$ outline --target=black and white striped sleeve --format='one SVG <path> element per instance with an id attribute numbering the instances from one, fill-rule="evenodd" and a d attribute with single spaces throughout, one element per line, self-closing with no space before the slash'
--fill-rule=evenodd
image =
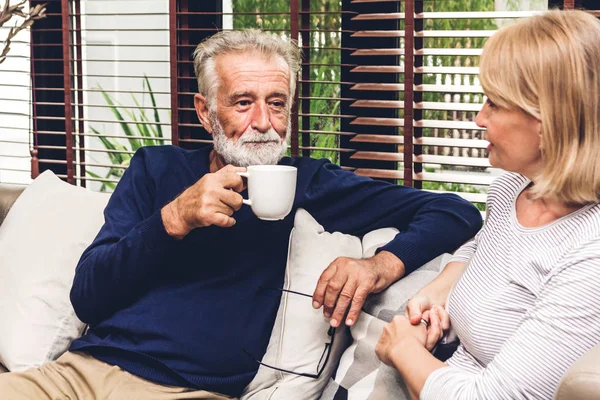
<path id="1" fill-rule="evenodd" d="M 512 336 L 505 342 L 500 351 L 489 364 L 478 372 L 469 372 L 451 365 L 435 371 L 428 378 L 421 393 L 421 400 L 517 399 L 550 399 L 564 373 L 580 356 L 600 342 L 600 297 L 597 292 L 600 285 L 600 240 L 597 238 L 578 249 L 563 261 L 562 265 L 548 277 L 536 300 L 534 307 L 525 314 L 522 322 Z M 473 333 L 473 337 L 480 336 L 483 344 L 486 339 L 495 337 L 493 331 Z"/>

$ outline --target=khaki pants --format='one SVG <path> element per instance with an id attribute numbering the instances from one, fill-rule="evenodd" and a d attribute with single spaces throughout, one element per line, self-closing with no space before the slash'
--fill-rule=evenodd
<path id="1" fill-rule="evenodd" d="M 109 365 L 84 353 L 76 352 L 67 352 L 55 362 L 22 372 L 0 374 L 0 399 L 13 400 L 158 400 L 203 399 L 224 400 L 233 398 L 219 394 L 200 390 L 162 385 L 154 383 L 129 373 L 116 366 Z"/>

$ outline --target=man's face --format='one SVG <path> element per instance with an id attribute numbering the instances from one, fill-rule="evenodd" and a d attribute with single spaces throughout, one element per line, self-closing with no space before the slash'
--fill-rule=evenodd
<path id="1" fill-rule="evenodd" d="M 241 166 L 278 163 L 287 148 L 286 139 L 290 122 L 290 80 L 289 67 L 283 58 L 276 56 L 269 58 L 247 53 L 232 53 L 218 56 L 215 61 L 219 82 L 216 98 L 216 105 L 211 105 L 208 118 L 217 153 L 223 157 L 225 163 Z"/>

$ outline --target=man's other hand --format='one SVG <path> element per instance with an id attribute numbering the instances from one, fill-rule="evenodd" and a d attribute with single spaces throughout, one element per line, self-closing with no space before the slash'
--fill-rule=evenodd
<path id="1" fill-rule="evenodd" d="M 352 327 L 358 317 L 368 294 L 380 292 L 404 275 L 404 264 L 393 253 L 382 251 L 369 259 L 356 259 L 344 257 L 340 257 L 333 261 L 323 272 L 320 277 L 313 295 L 313 307 L 318 308 L 323 305 L 323 311 L 325 316 L 330 319 L 331 326 L 335 327 L 339 326 L 349 307 L 348 313 L 345 324 Z"/>
<path id="2" fill-rule="evenodd" d="M 161 214 L 166 231 L 169 235 L 178 239 L 183 239 L 192 229 L 213 225 L 224 227 L 232 227 L 236 221 L 231 217 L 233 213 L 241 208 L 243 199 L 239 193 L 245 189 L 244 182 L 237 172 L 243 172 L 247 169 L 229 165 L 214 173 L 206 174 L 199 180 L 161 210 Z"/>

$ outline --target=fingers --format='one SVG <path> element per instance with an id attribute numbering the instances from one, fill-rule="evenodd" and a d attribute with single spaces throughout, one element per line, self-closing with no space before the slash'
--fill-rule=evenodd
<path id="1" fill-rule="evenodd" d="M 317 284 L 315 291 L 313 295 L 313 307 L 316 309 L 320 308 L 323 304 L 326 290 L 330 279 L 336 274 L 337 268 L 335 264 L 331 263 L 323 272 L 320 277 Z M 325 314 L 328 318 L 327 314 Z"/>
<path id="2" fill-rule="evenodd" d="M 441 322 L 441 327 L 444 332 L 444 335 L 450 328 L 450 318 L 448 313 L 443 306 L 436 306 L 435 308 L 437 313 L 439 314 Z"/>
<path id="3" fill-rule="evenodd" d="M 334 310 L 338 301 L 338 297 L 347 284 L 347 275 L 340 271 L 336 275 L 330 279 L 327 285 L 323 304 L 326 317 L 331 318 L 333 317 Z M 332 322 L 332 326 L 337 326 L 337 323 L 344 315 L 348 305 L 353 296 L 356 287 L 352 287 L 354 284 L 350 284 L 348 289 L 345 293 L 343 301 L 345 303 L 345 307 L 342 313 L 341 317 L 339 317 L 340 312 L 338 312 L 338 320 Z"/>
<path id="4" fill-rule="evenodd" d="M 429 324 L 429 326 L 427 330 L 427 334 L 425 343 L 425 347 L 429 350 L 433 349 L 438 341 L 441 337 L 441 332 L 440 321 L 439 317 L 437 313 L 430 312 L 426 312 Z"/>
<path id="5" fill-rule="evenodd" d="M 361 311 L 365 301 L 369 293 L 365 288 L 359 287 L 355 293 L 346 321 L 346 326 L 352 326 L 356 321 Z"/>
<path id="6" fill-rule="evenodd" d="M 232 173 L 242 172 L 246 172 L 247 169 L 243 167 L 237 167 L 230 164 L 227 165 L 216 172 L 217 174 Z"/>
<path id="7" fill-rule="evenodd" d="M 375 286 L 376 278 L 375 273 L 363 263 L 359 260 L 344 257 L 340 257 L 333 262 L 328 267 L 322 274 L 317 284 L 313 297 L 313 307 L 318 308 L 322 305 L 325 317 L 331 318 L 331 326 L 335 327 L 339 326 L 349 308 L 349 311 L 345 323 L 349 326 L 353 325 L 358 317 L 365 301 L 368 295 L 373 292 Z"/>
<path id="8" fill-rule="evenodd" d="M 330 321 L 332 327 L 337 327 L 343 319 L 349 306 L 353 301 L 357 287 L 357 282 L 348 280 L 345 282 L 333 286 L 336 287 L 343 286 L 339 292 L 339 296 L 335 293 L 331 292 L 331 296 L 329 289 L 326 293 L 325 300 L 325 304 L 328 309 L 331 305 L 335 308 Z M 332 288 L 331 284 L 328 288 Z"/>
<path id="9" fill-rule="evenodd" d="M 243 172 L 247 169 L 243 168 L 230 166 L 226 166 L 217 172 L 215 175 L 219 179 L 220 183 L 224 188 L 228 189 L 232 189 L 237 192 L 241 192 L 245 189 L 245 185 L 244 181 L 241 176 L 235 172 Z"/>
<path id="10" fill-rule="evenodd" d="M 427 331 L 426 348 L 429 350 L 433 349 L 439 340 L 441 340 L 448 330 L 450 326 L 450 322 L 448 313 L 439 305 L 434 305 L 430 311 L 426 312 L 428 317 L 428 321 L 430 325 Z"/>
<path id="11" fill-rule="evenodd" d="M 234 191 L 230 190 L 223 190 L 219 195 L 220 200 L 223 204 L 225 206 L 233 211 L 237 211 L 241 208 L 243 204 L 242 200 L 243 200 L 242 196 L 238 193 Z M 232 214 L 227 214 L 230 215 Z"/>
<path id="12" fill-rule="evenodd" d="M 423 312 L 430 308 L 430 303 L 427 297 L 417 294 L 410 299 L 407 305 L 405 312 L 405 316 L 409 319 L 410 323 L 414 325 L 419 324 L 421 319 L 423 316 Z"/>

